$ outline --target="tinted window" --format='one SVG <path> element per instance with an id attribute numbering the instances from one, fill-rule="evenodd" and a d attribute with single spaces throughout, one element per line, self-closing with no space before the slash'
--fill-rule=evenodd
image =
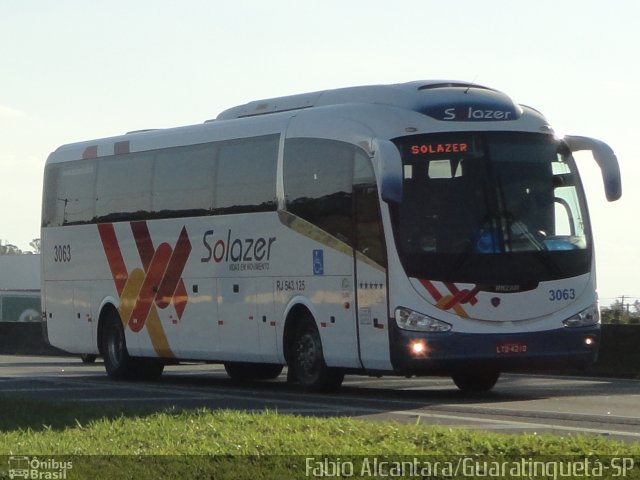
<path id="1" fill-rule="evenodd" d="M 156 155 L 152 191 L 152 205 L 154 216 L 160 217 L 193 216 L 210 214 L 213 210 L 213 191 L 216 148 L 211 144 L 191 146 L 174 148 L 159 151 Z"/>
<path id="2" fill-rule="evenodd" d="M 110 221 L 117 221 L 146 218 L 151 210 L 151 184 L 153 168 L 153 153 L 144 152 L 101 158 L 99 162 L 96 195 L 96 219 L 101 222 Z"/>
<path id="3" fill-rule="evenodd" d="M 345 143 L 335 141 L 315 139 L 291 139 L 286 142 L 284 157 L 284 186 L 287 203 L 287 210 L 317 226 L 341 240 L 351 244 L 353 235 L 352 230 L 352 187 L 353 183 L 355 147 Z"/>
<path id="4" fill-rule="evenodd" d="M 271 211 L 276 210 L 276 174 L 279 134 L 238 140 L 203 144 L 112 156 L 47 166 L 45 176 L 42 225 L 53 226 L 100 222 L 125 221 L 142 219 L 250 212 Z"/>
<path id="5" fill-rule="evenodd" d="M 359 153 L 355 156 L 354 181 L 355 219 L 355 249 L 381 266 L 387 267 L 386 252 L 377 186 L 372 165 L 370 159 L 363 154 Z"/>
<path id="6" fill-rule="evenodd" d="M 278 135 L 271 135 L 262 137 L 220 143 L 218 149 L 217 165 L 215 187 L 215 212 L 221 214 L 251 212 L 272 211 L 276 209 L 276 170 L 278 146 Z"/>
<path id="7" fill-rule="evenodd" d="M 395 239 L 403 266 L 411 277 L 481 284 L 525 284 L 533 279 L 543 281 L 572 277 L 586 273 L 591 267 L 588 224 L 584 202 L 574 163 L 566 146 L 550 135 L 512 132 L 463 132 L 457 133 L 411 136 L 395 140 L 403 156 L 403 201 L 391 207 Z"/>
<path id="8" fill-rule="evenodd" d="M 42 226 L 59 226 L 59 216 L 57 210 L 58 178 L 59 172 L 59 167 L 56 165 L 50 165 L 45 168 L 43 192 L 42 217 Z"/>
<path id="9" fill-rule="evenodd" d="M 57 226 L 90 222 L 95 214 L 95 161 L 86 161 L 52 165 L 46 169 L 44 193 L 43 226 Z"/>

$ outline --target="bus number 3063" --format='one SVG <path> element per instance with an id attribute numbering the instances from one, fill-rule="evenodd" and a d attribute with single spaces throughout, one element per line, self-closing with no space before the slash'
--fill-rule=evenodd
<path id="1" fill-rule="evenodd" d="M 71 261 L 71 248 L 69 244 L 64 245 L 54 245 L 54 262 L 59 263 L 65 263 Z"/>
<path id="2" fill-rule="evenodd" d="M 572 300 L 576 298 L 575 289 L 571 288 L 567 289 L 549 289 L 549 301 L 553 301 Z"/>

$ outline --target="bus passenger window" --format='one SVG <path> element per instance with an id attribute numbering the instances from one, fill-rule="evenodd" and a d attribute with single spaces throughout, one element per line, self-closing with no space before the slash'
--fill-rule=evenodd
<path id="1" fill-rule="evenodd" d="M 85 161 L 81 162 L 69 162 L 64 164 L 51 166 L 46 169 L 45 178 L 45 207 L 43 213 L 43 226 L 56 226 L 82 224 L 92 222 L 95 212 L 95 176 L 96 166 L 95 161 Z"/>
<path id="2" fill-rule="evenodd" d="M 151 210 L 151 183 L 153 167 L 153 154 L 144 152 L 100 158 L 98 165 L 98 173 L 96 189 L 96 217 L 99 222 L 144 219 L 148 216 Z"/>
<path id="3" fill-rule="evenodd" d="M 275 135 L 264 136 L 220 143 L 218 148 L 217 169 L 215 177 L 215 213 L 224 214 L 275 211 L 277 207 L 276 196 L 276 167 L 279 136 Z"/>
<path id="4" fill-rule="evenodd" d="M 287 210 L 320 228 L 345 243 L 352 244 L 352 190 L 355 147 L 341 142 L 317 139 L 291 139 L 286 142 L 284 158 L 284 186 L 287 203 Z"/>
<path id="5" fill-rule="evenodd" d="M 371 161 L 363 152 L 356 152 L 354 167 L 354 192 L 355 214 L 355 246 L 356 250 L 383 267 L 387 267 L 386 252 L 377 185 Z"/>
<path id="6" fill-rule="evenodd" d="M 377 263 L 379 265 L 386 268 L 387 264 L 386 257 L 386 250 L 384 238 L 377 187 L 375 183 L 371 184 L 361 185 L 354 185 L 354 191 L 356 207 L 356 250 Z"/>
<path id="7" fill-rule="evenodd" d="M 158 218 L 204 215 L 212 214 L 213 206 L 213 183 L 215 163 L 215 148 L 209 144 L 172 148 L 161 150 L 156 154 L 152 195 L 152 204 L 154 216 Z"/>

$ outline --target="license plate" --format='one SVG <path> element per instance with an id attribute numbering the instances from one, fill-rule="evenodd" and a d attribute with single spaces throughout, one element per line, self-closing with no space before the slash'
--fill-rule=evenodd
<path id="1" fill-rule="evenodd" d="M 519 354 L 527 352 L 528 346 L 526 342 L 498 342 L 496 345 L 496 354 Z"/>

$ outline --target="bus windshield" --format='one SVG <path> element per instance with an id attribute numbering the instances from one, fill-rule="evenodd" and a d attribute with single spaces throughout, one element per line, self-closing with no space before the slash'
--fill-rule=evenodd
<path id="1" fill-rule="evenodd" d="M 403 201 L 392 208 L 394 234 L 403 266 L 410 276 L 435 280 L 475 283 L 524 283 L 570 277 L 590 272 L 591 244 L 587 212 L 577 170 L 566 145 L 551 135 L 513 132 L 461 132 L 404 137 L 395 140 L 403 158 Z"/>

